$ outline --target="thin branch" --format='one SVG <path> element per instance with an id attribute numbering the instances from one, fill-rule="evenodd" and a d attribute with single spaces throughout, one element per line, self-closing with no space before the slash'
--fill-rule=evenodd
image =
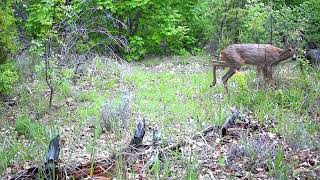
<path id="1" fill-rule="evenodd" d="M 50 56 L 51 58 L 51 39 L 49 39 L 47 43 L 47 50 L 45 60 L 45 79 L 50 90 L 49 103 L 49 109 L 50 109 L 52 105 L 53 93 L 53 87 L 52 87 L 50 78 L 48 72 L 50 67 L 49 60 Z"/>

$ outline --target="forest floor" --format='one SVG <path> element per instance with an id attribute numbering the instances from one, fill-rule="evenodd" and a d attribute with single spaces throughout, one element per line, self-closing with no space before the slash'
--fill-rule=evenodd
<path id="1" fill-rule="evenodd" d="M 274 74 L 277 86 L 269 88 L 264 87 L 262 78 L 256 78 L 255 69 L 249 66 L 238 72 L 229 80 L 230 97 L 224 95 L 224 88 L 220 81 L 224 71 L 220 68 L 217 74 L 218 84 L 211 89 L 212 74 L 209 56 L 198 57 L 150 57 L 140 62 L 120 64 L 106 58 L 93 58 L 90 62 L 83 64 L 75 76 L 73 68 L 62 68 L 52 74 L 54 89 L 53 106 L 48 110 L 48 100 L 49 92 L 42 71 L 34 73 L 20 83 L 8 100 L 1 102 L 0 137 L 0 176 L 7 179 L 20 173 L 20 177 L 28 173 L 27 169 L 41 166 L 45 160 L 50 140 L 59 132 L 61 147 L 59 166 L 66 171 L 75 171 L 64 176 L 75 177 L 95 176 L 122 179 L 148 178 L 165 179 L 228 179 L 232 178 L 253 179 L 290 179 L 294 178 L 317 179 L 320 175 L 320 70 L 307 69 L 302 74 L 295 62 L 282 63 L 276 68 Z M 134 133 L 137 121 L 145 118 L 147 126 L 142 146 L 128 152 L 129 143 Z M 239 111 L 234 123 L 223 133 L 222 128 L 228 118 L 234 113 L 235 109 Z M 154 143 L 153 134 L 155 130 L 160 130 L 161 142 Z M 97 171 L 104 168 L 103 173 Z"/>

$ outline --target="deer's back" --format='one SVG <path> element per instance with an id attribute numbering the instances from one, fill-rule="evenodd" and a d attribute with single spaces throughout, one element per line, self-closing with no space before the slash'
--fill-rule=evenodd
<path id="1" fill-rule="evenodd" d="M 281 49 L 276 47 L 269 44 L 234 44 L 227 47 L 223 50 L 221 52 L 221 56 L 222 60 L 228 61 L 232 63 L 243 64 L 250 64 L 257 65 L 261 64 L 262 65 L 267 63 L 271 63 L 277 59 L 278 59 L 280 55 Z"/>

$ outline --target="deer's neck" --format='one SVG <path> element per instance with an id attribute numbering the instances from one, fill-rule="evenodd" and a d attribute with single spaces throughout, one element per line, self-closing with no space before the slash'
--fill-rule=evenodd
<path id="1" fill-rule="evenodd" d="M 283 61 L 291 57 L 291 53 L 290 50 L 282 50 L 282 52 L 280 52 L 279 62 L 282 61 Z"/>

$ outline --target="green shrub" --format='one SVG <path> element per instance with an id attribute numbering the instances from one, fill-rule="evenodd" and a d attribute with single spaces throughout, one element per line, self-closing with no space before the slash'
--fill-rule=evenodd
<path id="1" fill-rule="evenodd" d="M 6 93 L 10 92 L 13 87 L 14 83 L 17 82 L 18 78 L 18 75 L 14 65 L 12 62 L 8 62 L 4 64 L 1 64 L 0 67 L 0 93 Z"/>
<path id="2" fill-rule="evenodd" d="M 17 49 L 17 45 L 15 44 L 14 39 L 16 36 L 15 23 L 15 19 L 13 15 L 13 11 L 12 6 L 13 2 L 12 0 L 8 0 L 6 1 L 0 2 L 0 64 L 4 63 L 7 59 L 9 55 Z"/>

